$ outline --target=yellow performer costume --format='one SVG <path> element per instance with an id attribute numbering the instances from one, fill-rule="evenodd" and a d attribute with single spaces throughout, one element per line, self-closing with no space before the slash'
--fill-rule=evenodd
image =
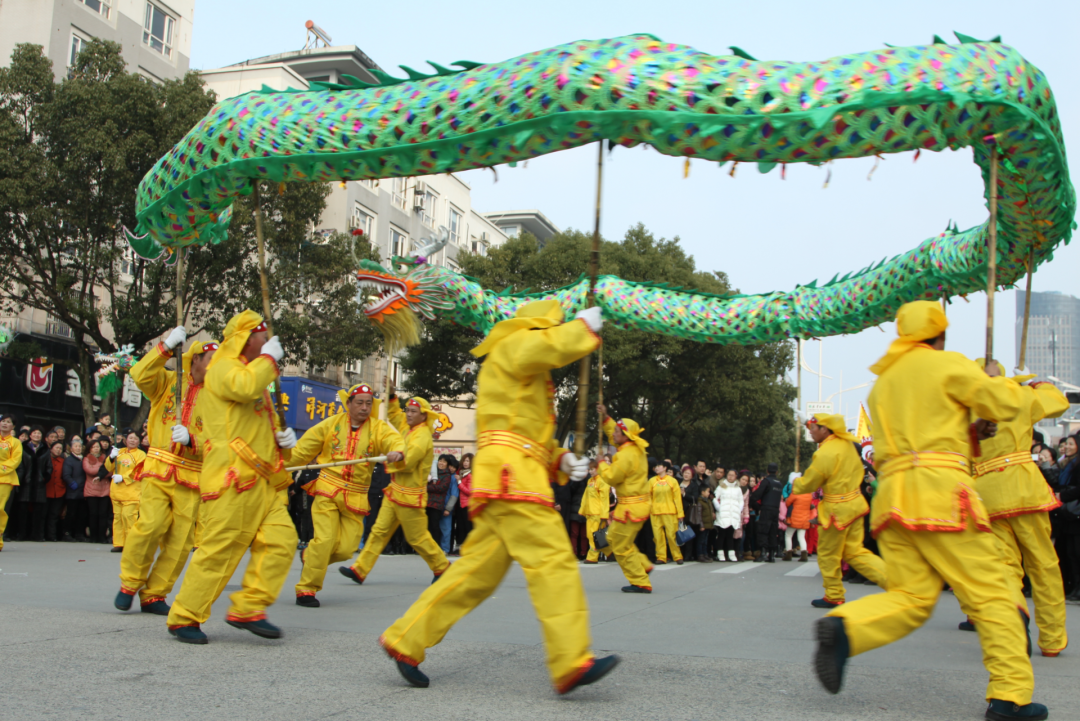
<path id="1" fill-rule="evenodd" d="M 370 511 L 368 495 L 373 469 L 373 464 L 366 463 L 322 469 L 315 480 L 304 487 L 313 498 L 312 513 L 314 536 L 302 556 L 304 564 L 300 580 L 295 589 L 297 598 L 315 595 L 323 586 L 328 565 L 350 559 L 362 540 L 364 518 Z M 404 451 L 404 442 L 396 430 L 378 417 L 379 402 L 373 399 L 371 415 L 355 430 L 348 412 L 339 413 L 324 420 L 306 431 L 293 451 L 291 462 L 295 465 L 307 464 L 317 455 L 316 463 L 323 464 Z M 352 396 L 362 394 L 375 395 L 369 385 L 359 384 L 346 391 L 338 391 L 342 406 L 346 406 Z M 387 470 L 392 473 L 394 466 L 387 463 Z"/>
<path id="2" fill-rule="evenodd" d="M 875 426 L 875 453 L 880 483 L 872 503 L 871 526 L 887 566 L 888 590 L 839 606 L 818 622 L 819 643 L 835 617 L 842 619 L 851 656 L 894 642 L 919 627 L 929 618 L 946 581 L 977 624 L 989 678 L 987 698 L 1026 706 L 1031 700 L 1034 675 L 1026 651 L 1025 626 L 1006 579 L 985 507 L 972 486 L 969 409 L 985 419 L 1006 423 L 1016 417 L 1020 404 L 1020 388 L 1012 379 L 988 377 L 975 363 L 958 353 L 935 350 L 923 341 L 939 338 L 949 325 L 939 304 L 927 300 L 902 305 L 897 318 L 899 337 L 871 370 L 879 377 L 867 400 Z M 823 677 L 820 646 L 818 672 Z"/>
<path id="3" fill-rule="evenodd" d="M 996 435 L 982 442 L 981 455 L 974 465 L 977 489 L 988 512 L 993 532 L 1000 542 L 1016 598 L 1027 608 L 1022 593 L 1022 580 L 1026 572 L 1030 580 L 1039 635 L 1038 644 L 1044 656 L 1056 657 L 1069 643 L 1065 627 L 1066 613 L 1060 565 L 1051 538 L 1048 512 L 1060 506 L 1031 456 L 1033 426 L 1042 419 L 1061 416 L 1069 407 L 1068 398 L 1051 383 L 1037 383 L 1030 386 L 1021 386 L 1020 412 L 1014 420 L 998 424 Z M 1004 370 L 998 362 L 999 373 L 1004 376 Z M 985 358 L 978 361 L 985 366 Z"/>
<path id="4" fill-rule="evenodd" d="M 175 373 L 164 367 L 173 354 L 162 342 L 131 368 L 130 373 L 139 390 L 151 400 L 147 429 L 151 444 L 139 476 L 142 487 L 138 520 L 127 536 L 121 561 L 121 592 L 130 596 L 139 593 L 141 606 L 145 609 L 158 602 L 164 602 L 184 567 L 190 551 L 200 503 L 199 480 L 202 464 L 201 441 L 204 437 L 204 425 L 198 402 L 204 385 L 192 381 L 191 368 L 193 356 L 218 350 L 218 343 L 195 341 L 182 357 L 185 385 L 179 419 L 175 407 Z M 191 438 L 187 446 L 172 442 L 172 426 L 184 425 Z"/>
<path id="5" fill-rule="evenodd" d="M 140 448 L 132 449 L 124 448 L 119 450 L 116 458 L 107 458 L 105 465 L 108 472 L 122 477 L 121 481 L 113 483 L 110 489 L 110 495 L 114 514 L 112 543 L 114 547 L 123 548 L 139 517 L 142 486 L 141 479 L 142 466 L 147 456 Z"/>
<path id="6" fill-rule="evenodd" d="M 649 520 L 652 502 L 647 472 L 647 457 L 644 449 L 650 444 L 639 436 L 643 430 L 632 419 L 623 419 L 617 422 L 606 416 L 603 427 L 610 444 L 614 445 L 614 431 L 617 426 L 629 439 L 619 446 L 610 464 L 601 461 L 598 467 L 598 474 L 604 482 L 614 488 L 617 498 L 617 504 L 612 514 L 613 525 L 609 528 L 607 539 L 619 565 L 630 584 L 643 592 L 651 592 L 652 588 L 647 574 L 652 571 L 652 565 L 647 558 L 635 545 L 636 536 L 645 522 Z"/>
<path id="7" fill-rule="evenodd" d="M 4 510 L 9 497 L 15 487 L 20 486 L 17 472 L 22 460 L 23 452 L 22 443 L 11 433 L 0 437 L 0 549 L 3 548 L 3 536 L 8 520 L 8 515 Z"/>
<path id="8" fill-rule="evenodd" d="M 433 440 L 433 429 L 438 416 L 426 399 L 414 397 L 406 404 L 420 410 L 425 415 L 425 422 L 410 427 L 395 395 L 389 399 L 388 418 L 405 438 L 405 460 L 393 474 L 392 482 L 384 491 L 384 500 L 374 526 L 363 549 L 351 567 L 354 579 L 362 583 L 367 577 L 385 547 L 400 525 L 408 543 L 428 565 L 436 579 L 446 571 L 450 564 L 442 550 L 428 531 L 426 509 L 428 476 L 434 455 Z"/>
<path id="9" fill-rule="evenodd" d="M 650 519 L 656 547 L 656 557 L 658 562 L 667 562 L 667 546 L 670 545 L 672 556 L 676 562 L 681 562 L 683 557 L 675 538 L 679 520 L 684 519 L 684 512 L 680 484 L 670 475 L 652 477 L 649 481 L 651 494 L 651 514 Z"/>
<path id="10" fill-rule="evenodd" d="M 847 432 L 843 415 L 817 414 L 809 421 L 832 431 L 815 451 L 810 467 L 794 483 L 792 495 L 802 495 L 823 488 L 824 496 L 818 507 L 819 530 L 818 541 L 818 561 L 825 591 L 824 599 L 814 605 L 825 607 L 845 603 L 845 592 L 842 580 L 842 562 L 846 562 L 867 578 L 882 588 L 886 587 L 884 561 L 865 548 L 862 517 L 869 513 L 869 507 L 860 489 L 864 473 L 862 461 L 854 446 L 855 437 Z"/>
<path id="11" fill-rule="evenodd" d="M 594 475 L 589 479 L 578 513 L 586 518 L 586 529 L 588 537 L 589 549 L 585 562 L 593 564 L 598 562 L 600 551 L 606 549 L 596 549 L 594 534 L 602 528 L 607 527 L 610 510 L 610 487 L 598 475 Z"/>
<path id="12" fill-rule="evenodd" d="M 413 685 L 426 685 L 426 676 L 418 683 L 401 666 L 415 667 L 424 660 L 426 649 L 439 643 L 451 627 L 495 591 L 513 561 L 520 563 L 542 631 L 550 675 L 558 692 L 574 689 L 598 662 L 591 653 L 588 611 L 576 560 L 569 545 L 562 517 L 555 510 L 551 479 L 564 484 L 568 477 L 559 471 L 565 451 L 555 448 L 554 397 L 550 371 L 584 357 L 600 345 L 599 338 L 582 319 L 563 324 L 563 312 L 557 301 L 532 302 L 520 308 L 514 318 L 498 322 L 484 341 L 471 352 L 477 357 L 487 356 L 479 372 L 476 417 L 479 445 L 473 468 L 473 490 L 469 510 L 475 524 L 462 549 L 462 555 L 438 581 L 423 592 L 409 610 L 381 635 L 381 643 Z"/>
<path id="13" fill-rule="evenodd" d="M 278 418 L 267 388 L 279 374 L 276 360 L 265 353 L 248 362 L 241 354 L 251 334 L 267 330 L 262 317 L 248 309 L 228 321 L 223 342 L 209 364 L 199 404 L 205 427 L 200 491 L 203 504 L 200 514 L 201 538 L 168 617 L 169 628 L 198 627 L 210 617 L 211 607 L 250 548 L 251 557 L 243 578 L 241 590 L 233 594 L 226 621 L 236 626 L 265 620 L 265 609 L 277 599 L 295 553 L 298 537 L 288 511 L 286 490 L 292 478 L 283 468 L 291 453 L 277 445 Z"/>

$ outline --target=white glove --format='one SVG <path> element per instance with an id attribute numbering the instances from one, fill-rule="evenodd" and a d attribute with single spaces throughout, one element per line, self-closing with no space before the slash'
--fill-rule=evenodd
<path id="1" fill-rule="evenodd" d="M 284 431 L 280 431 L 275 433 L 277 444 L 281 449 L 291 449 L 296 445 L 297 439 L 294 431 L 290 428 L 286 428 Z"/>
<path id="2" fill-rule="evenodd" d="M 595 333 L 601 330 L 603 323 L 601 310 L 597 305 L 577 312 L 574 319 L 583 319 L 588 327 Z"/>
<path id="3" fill-rule="evenodd" d="M 271 356 L 275 362 L 279 362 L 283 357 L 284 351 L 278 336 L 275 335 L 266 342 L 262 348 L 262 354 Z"/>
<path id="4" fill-rule="evenodd" d="M 172 427 L 171 439 L 173 443 L 178 443 L 184 446 L 186 446 L 190 444 L 191 439 L 189 431 L 183 425 L 177 424 Z"/>
<path id="5" fill-rule="evenodd" d="M 579 457 L 572 453 L 565 453 L 560 460 L 560 471 L 568 475 L 572 481 L 576 481 L 584 479 L 588 474 L 588 459 L 583 457 Z"/>
<path id="6" fill-rule="evenodd" d="M 123 482 L 123 477 L 119 474 L 113 474 L 112 479 L 115 484 L 119 484 Z"/>
<path id="7" fill-rule="evenodd" d="M 118 447 L 114 446 L 113 446 L 110 452 L 110 457 L 111 459 L 115 459 L 118 457 L 119 451 Z"/>
<path id="8" fill-rule="evenodd" d="M 1032 374 L 1024 367 L 1016 367 L 1013 372 L 1014 376 L 1028 375 Z"/>
<path id="9" fill-rule="evenodd" d="M 801 474 L 803 473 L 794 471 L 789 473 L 789 482 L 792 482 L 803 475 Z"/>
<path id="10" fill-rule="evenodd" d="M 186 331 L 183 326 L 178 326 L 172 330 L 163 342 L 164 346 L 170 350 L 183 345 L 187 338 Z"/>

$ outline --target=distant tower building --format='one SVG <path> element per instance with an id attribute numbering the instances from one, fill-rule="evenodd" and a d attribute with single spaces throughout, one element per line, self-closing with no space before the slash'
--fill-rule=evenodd
<path id="1" fill-rule="evenodd" d="M 1055 377 L 1069 384 L 1080 385 L 1080 299 L 1060 292 L 1032 292 L 1026 356 L 1026 367 L 1041 378 Z M 1018 354 L 1021 342 L 1024 308 L 1024 291 L 1016 291 L 1016 346 Z"/>

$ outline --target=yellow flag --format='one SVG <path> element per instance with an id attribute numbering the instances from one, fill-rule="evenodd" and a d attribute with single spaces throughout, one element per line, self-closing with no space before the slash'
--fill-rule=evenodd
<path id="1" fill-rule="evenodd" d="M 873 435 L 870 419 L 864 407 L 860 402 L 859 416 L 857 430 L 855 435 L 860 442 L 868 441 L 872 441 Z"/>

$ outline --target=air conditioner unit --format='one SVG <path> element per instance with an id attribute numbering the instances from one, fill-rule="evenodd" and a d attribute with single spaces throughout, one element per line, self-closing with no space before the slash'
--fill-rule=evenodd
<path id="1" fill-rule="evenodd" d="M 486 244 L 489 242 L 488 235 L 486 232 L 481 232 L 480 236 L 479 237 L 480 242 Z"/>
<path id="2" fill-rule="evenodd" d="M 417 181 L 414 187 L 414 191 L 417 196 L 423 196 L 427 192 L 427 188 L 426 183 L 421 181 Z"/>
<path id="3" fill-rule="evenodd" d="M 425 210 L 426 206 L 426 196 L 418 193 L 414 195 L 413 204 L 414 211 L 421 212 Z"/>

